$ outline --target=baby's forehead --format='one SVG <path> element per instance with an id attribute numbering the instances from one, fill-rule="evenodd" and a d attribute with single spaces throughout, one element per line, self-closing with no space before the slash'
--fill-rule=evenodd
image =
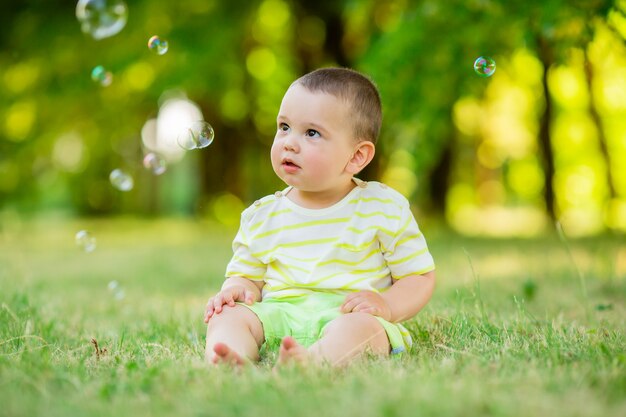
<path id="1" fill-rule="evenodd" d="M 323 97 L 325 96 L 332 99 L 335 105 L 338 105 L 342 107 L 346 107 L 348 110 L 352 107 L 353 103 L 347 96 L 346 94 L 343 94 L 339 91 L 334 91 L 330 89 L 317 88 L 313 89 L 298 82 L 294 82 L 289 88 L 286 92 L 283 100 L 292 92 L 296 94 L 302 92 L 316 96 Z"/>
<path id="2" fill-rule="evenodd" d="M 348 93 L 348 89 L 344 88 L 338 88 L 331 85 L 322 85 L 314 87 L 303 84 L 301 81 L 297 80 L 290 85 L 289 89 L 302 89 L 310 93 L 315 94 L 323 94 L 330 95 L 334 97 L 343 101 L 350 101 L 349 99 L 352 95 Z"/>

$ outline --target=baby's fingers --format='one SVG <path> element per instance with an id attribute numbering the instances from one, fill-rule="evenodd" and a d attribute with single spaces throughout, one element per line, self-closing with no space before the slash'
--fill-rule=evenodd
<path id="1" fill-rule="evenodd" d="M 214 298 L 214 302 L 213 302 L 215 313 L 218 314 L 222 311 L 224 302 L 224 298 L 223 294 L 219 293 Z"/>
<path id="2" fill-rule="evenodd" d="M 226 296 L 224 300 L 224 304 L 227 304 L 232 307 L 233 306 L 235 306 L 235 300 L 233 296 L 233 293 L 231 292 Z"/>
<path id="3" fill-rule="evenodd" d="M 363 291 L 359 291 L 357 292 L 351 293 L 346 296 L 343 303 L 340 308 L 340 311 L 347 313 L 353 311 L 354 307 L 356 306 L 364 300 Z"/>
<path id="4" fill-rule="evenodd" d="M 244 293 L 244 302 L 249 305 L 252 305 L 254 302 L 254 293 L 250 291 L 246 290 Z"/>
<path id="5" fill-rule="evenodd" d="M 362 303 L 361 303 L 357 305 L 351 310 L 354 312 L 360 312 L 369 307 L 370 306 L 365 305 Z"/>
<path id="6" fill-rule="evenodd" d="M 349 300 L 345 301 L 343 305 L 341 307 L 341 311 L 345 313 L 348 313 L 354 311 L 355 307 L 361 303 L 360 299 L 356 297 L 354 297 Z"/>
<path id="7" fill-rule="evenodd" d="M 210 318 L 213 314 L 214 309 L 213 302 L 213 298 L 210 298 L 207 303 L 206 308 L 205 306 L 204 321 L 207 324 Z"/>
<path id="8" fill-rule="evenodd" d="M 353 308 L 352 311 L 355 312 L 369 312 L 369 310 L 375 311 L 379 311 L 378 310 L 377 306 L 365 299 L 359 299 L 357 303 Z"/>
<path id="9" fill-rule="evenodd" d="M 351 293 L 346 296 L 344 300 L 343 305 L 345 305 L 351 301 L 352 301 L 357 297 L 359 296 L 359 292 L 355 292 L 357 293 Z"/>

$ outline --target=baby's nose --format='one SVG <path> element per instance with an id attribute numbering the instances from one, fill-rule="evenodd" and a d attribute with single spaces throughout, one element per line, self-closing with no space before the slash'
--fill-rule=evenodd
<path id="1" fill-rule="evenodd" d="M 295 135 L 289 134 L 284 140 L 283 145 L 285 150 L 297 151 L 298 147 L 297 137 L 295 139 Z"/>

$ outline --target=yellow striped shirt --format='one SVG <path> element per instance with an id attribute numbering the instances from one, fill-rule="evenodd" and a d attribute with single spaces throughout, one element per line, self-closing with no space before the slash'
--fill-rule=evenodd
<path id="1" fill-rule="evenodd" d="M 434 269 L 434 263 L 424 238 L 411 212 L 408 201 L 400 193 L 378 182 L 364 182 L 355 178 L 358 185 L 338 203 L 323 209 L 308 209 L 297 205 L 288 198 L 289 187 L 282 192 L 262 198 L 242 212 L 240 228 L 233 242 L 233 256 L 226 269 L 226 276 L 240 276 L 256 281 L 265 281 L 262 298 L 280 298 L 309 293 L 313 291 L 327 291 L 345 293 L 362 290 L 384 291 L 392 285 L 392 279 L 399 279 L 411 275 L 419 275 Z"/>

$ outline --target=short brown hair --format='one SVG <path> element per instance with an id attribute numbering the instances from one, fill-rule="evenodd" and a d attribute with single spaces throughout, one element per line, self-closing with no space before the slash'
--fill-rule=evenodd
<path id="1" fill-rule="evenodd" d="M 351 107 L 353 118 L 353 129 L 356 138 L 370 141 L 375 144 L 379 134 L 382 121 L 382 107 L 379 93 L 373 82 L 366 76 L 354 70 L 346 68 L 322 68 L 313 71 L 297 79 L 292 85 L 299 84 L 312 92 L 319 91 L 333 95 L 348 102 Z"/>

